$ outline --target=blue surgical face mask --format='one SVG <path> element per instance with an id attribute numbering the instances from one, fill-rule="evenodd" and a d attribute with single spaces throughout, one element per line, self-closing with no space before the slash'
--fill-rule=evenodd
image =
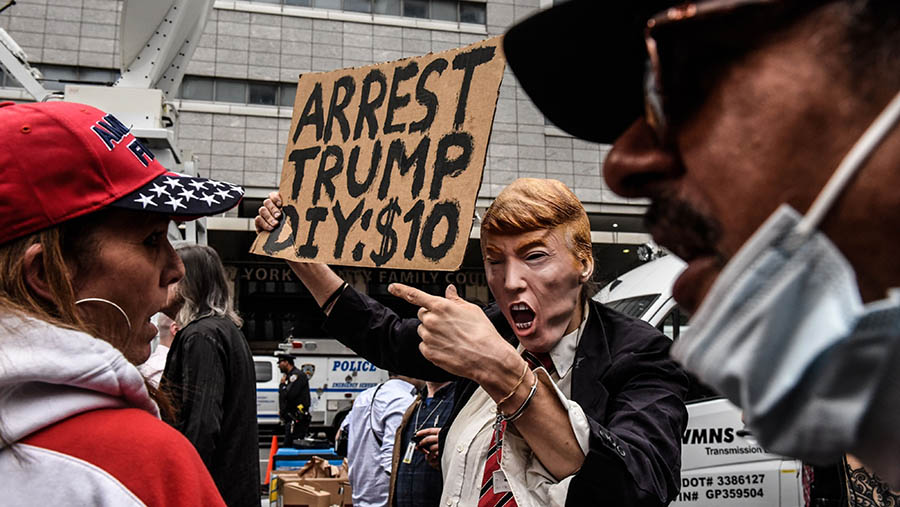
<path id="1" fill-rule="evenodd" d="M 890 290 L 887 299 L 863 305 L 852 267 L 833 243 L 816 228 L 848 181 L 900 118 L 900 97 L 899 93 L 846 157 L 804 217 L 785 204 L 778 208 L 729 262 L 711 288 L 693 319 L 689 330 L 672 347 L 673 356 L 703 381 L 743 408 L 745 421 L 763 446 L 771 451 L 813 462 L 835 461 L 842 453 L 851 452 L 892 485 L 900 484 L 900 430 L 896 426 L 900 409 L 900 291 Z"/>

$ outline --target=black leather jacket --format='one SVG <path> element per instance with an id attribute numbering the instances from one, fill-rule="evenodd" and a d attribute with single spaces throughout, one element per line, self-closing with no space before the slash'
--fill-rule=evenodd
<path id="1" fill-rule="evenodd" d="M 251 351 L 242 333 L 230 320 L 220 317 L 205 317 L 193 321 L 177 333 L 169 352 L 161 386 L 172 394 L 179 415 L 173 425 L 193 443 L 207 467 L 226 503 L 230 506 L 259 506 L 259 448 L 256 409 L 256 392 L 255 369 Z"/>

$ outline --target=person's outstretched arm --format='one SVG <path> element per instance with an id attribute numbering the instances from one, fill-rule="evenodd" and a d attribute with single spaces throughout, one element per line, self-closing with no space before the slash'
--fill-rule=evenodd
<path id="1" fill-rule="evenodd" d="M 291 268 L 312 295 L 320 308 L 324 302 L 343 284 L 343 280 L 326 264 L 305 263 L 293 261 L 286 261 Z M 259 209 L 254 222 L 257 233 L 264 231 L 271 232 L 277 227 L 282 217 L 280 209 L 284 203 L 278 191 L 272 191 Z M 329 313 L 330 308 L 326 308 L 324 312 Z"/>
<path id="2" fill-rule="evenodd" d="M 326 331 L 361 356 L 380 368 L 423 380 L 446 381 L 456 377 L 428 361 L 419 350 L 420 339 L 415 329 L 421 323 L 416 319 L 402 319 L 391 310 L 380 303 L 348 286 L 342 289 L 344 282 L 327 264 L 286 261 L 313 296 L 320 307 L 338 290 L 342 290 L 339 296 L 323 310 L 328 317 L 324 325 Z M 279 192 L 271 192 L 260 208 L 254 223 L 258 232 L 275 230 L 283 216 L 280 210 L 283 202 Z"/>

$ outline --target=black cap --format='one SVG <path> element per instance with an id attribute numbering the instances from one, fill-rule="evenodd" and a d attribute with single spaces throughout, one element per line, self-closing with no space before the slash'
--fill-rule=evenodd
<path id="1" fill-rule="evenodd" d="M 636 119 L 643 114 L 643 77 L 647 55 L 644 40 L 646 21 L 654 15 L 684 1 L 666 0 L 630 0 L 615 2 L 592 0 L 571 0 L 540 12 L 513 26 L 504 37 L 504 50 L 510 67 L 528 96 L 552 123 L 572 135 L 588 141 L 611 143 Z"/>
<path id="2" fill-rule="evenodd" d="M 288 362 L 293 364 L 295 358 L 291 355 L 285 354 L 279 354 L 276 356 L 279 362 L 282 361 L 288 361 Z"/>

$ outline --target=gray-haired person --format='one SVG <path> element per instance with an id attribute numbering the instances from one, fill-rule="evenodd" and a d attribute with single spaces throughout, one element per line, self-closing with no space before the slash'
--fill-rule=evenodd
<path id="1" fill-rule="evenodd" d="M 251 351 L 239 327 L 243 322 L 233 308 L 233 300 L 226 282 L 225 271 L 218 254 L 210 247 L 199 245 L 182 245 L 176 249 L 185 266 L 185 276 L 178 286 L 177 295 L 184 300 L 176 318 L 180 330 L 176 335 L 170 351 L 163 376 L 163 387 L 171 394 L 178 409 L 178 416 L 172 424 L 194 444 L 228 505 L 259 505 L 259 478 L 258 433 L 255 402 L 255 371 Z"/>

